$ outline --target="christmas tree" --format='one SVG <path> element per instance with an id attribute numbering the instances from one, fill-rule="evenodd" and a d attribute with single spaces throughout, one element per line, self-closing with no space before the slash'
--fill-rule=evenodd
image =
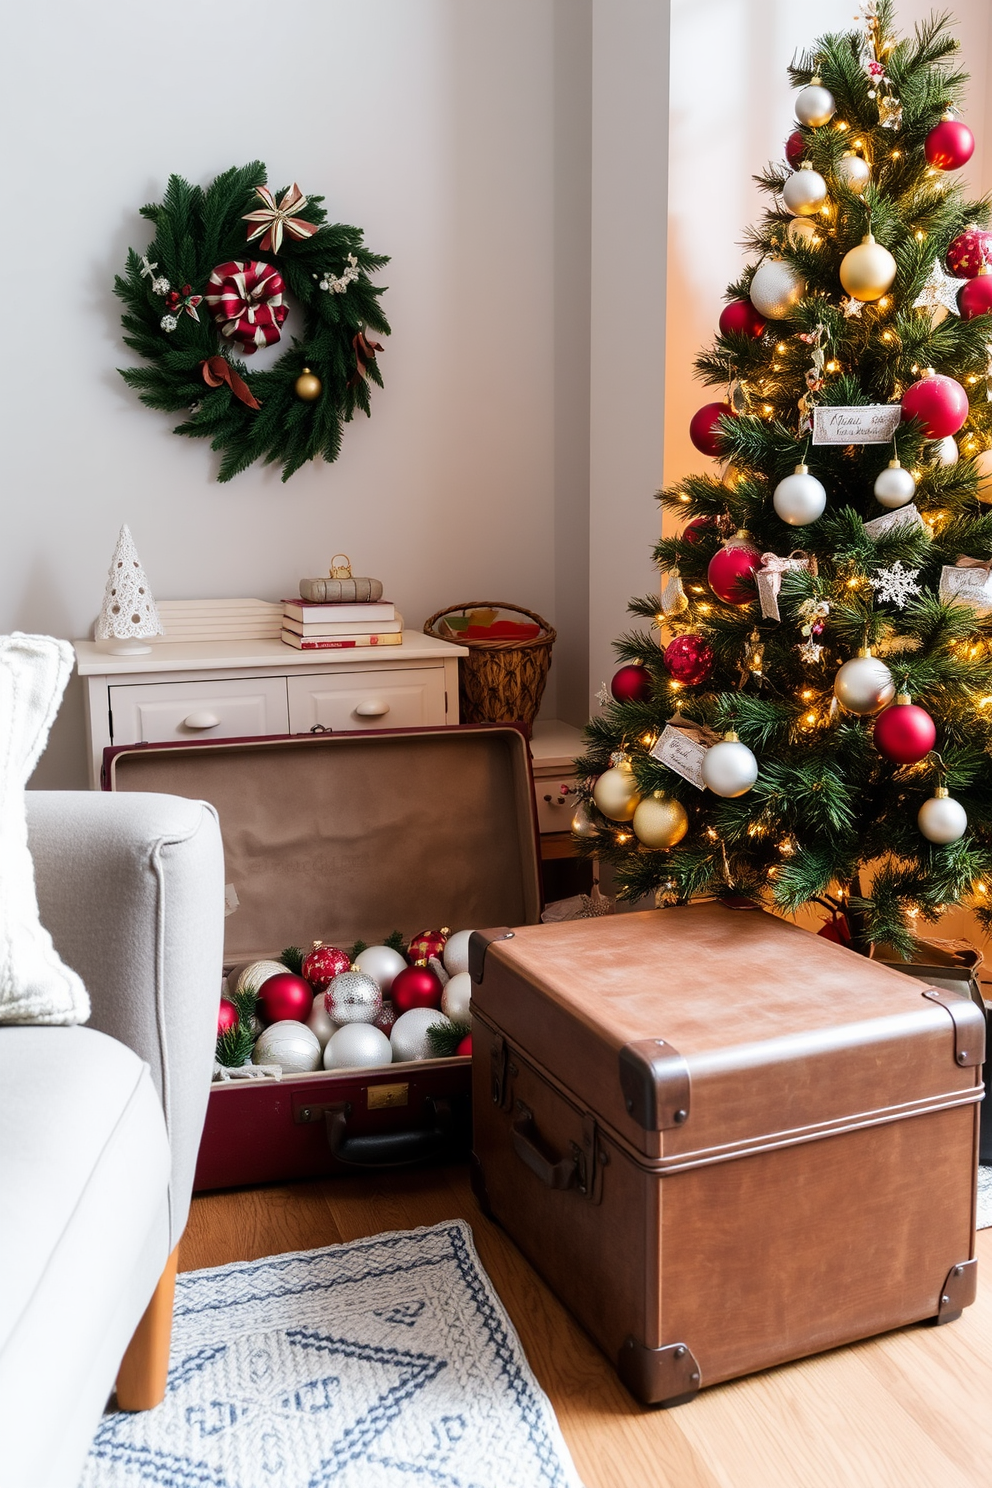
<path id="1" fill-rule="evenodd" d="M 679 904 L 697 896 L 743 896 L 790 914 L 813 902 L 844 915 L 837 922 L 861 950 L 882 941 L 909 955 L 919 928 L 953 905 L 971 906 L 987 929 L 992 923 L 992 816 L 992 579 L 992 483 L 992 277 L 988 203 L 967 201 L 954 173 L 972 154 L 974 137 L 954 112 L 967 78 L 953 64 L 957 46 L 944 16 L 934 16 L 905 39 L 894 35 L 889 3 L 867 4 L 853 33 L 827 35 L 790 67 L 798 126 L 785 144 L 788 164 L 771 165 L 756 179 L 771 201 L 745 240 L 752 260 L 728 291 L 716 342 L 695 361 L 701 382 L 726 391 L 698 411 L 689 430 L 697 447 L 717 460 L 713 475 L 690 475 L 657 499 L 689 523 L 656 546 L 662 594 L 630 601 L 641 624 L 614 643 L 621 663 L 602 713 L 589 723 L 579 772 L 587 783 L 572 826 L 583 848 L 613 863 L 621 897 Z"/>

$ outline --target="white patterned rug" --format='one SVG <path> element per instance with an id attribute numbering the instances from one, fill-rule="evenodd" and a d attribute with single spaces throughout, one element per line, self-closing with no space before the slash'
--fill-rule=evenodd
<path id="1" fill-rule="evenodd" d="M 469 1226 L 460 1220 L 431 1227 L 179 1275 L 177 1285 L 171 1366 L 165 1402 L 150 1412 L 106 1414 L 91 1449 L 81 1488 L 325 1488 L 427 1488 L 582 1488 L 551 1408 L 526 1362 L 519 1340 L 475 1253 Z"/>
<path id="2" fill-rule="evenodd" d="M 978 1169 L 978 1182 L 976 1228 L 980 1229 L 992 1227 L 992 1166 L 982 1164 Z"/>

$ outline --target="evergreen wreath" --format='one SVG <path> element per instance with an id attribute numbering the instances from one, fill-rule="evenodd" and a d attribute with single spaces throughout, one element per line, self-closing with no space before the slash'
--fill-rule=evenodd
<path id="1" fill-rule="evenodd" d="M 303 196 L 296 184 L 273 195 L 266 184 L 266 166 L 258 161 L 221 173 L 205 191 L 173 174 L 161 204 L 144 205 L 139 212 L 155 225 L 155 236 L 144 256 L 129 249 L 125 276 L 116 276 L 114 289 L 125 305 L 122 320 L 125 344 L 151 365 L 119 371 L 148 407 L 187 415 L 173 432 L 191 438 L 207 438 L 222 457 L 217 479 L 224 483 L 256 461 L 281 462 L 283 482 L 317 454 L 332 462 L 340 451 L 342 427 L 358 409 L 370 415 L 369 380 L 383 386 L 375 355 L 382 347 L 368 333 L 390 333 L 378 302 L 384 290 L 373 286 L 367 276 L 390 261 L 366 250 L 360 228 L 327 222 L 321 196 Z M 246 355 L 279 339 L 287 314 L 294 335 L 290 347 L 267 370 L 254 372 L 231 354 L 235 346 Z M 286 311 L 285 290 L 300 308 Z"/>

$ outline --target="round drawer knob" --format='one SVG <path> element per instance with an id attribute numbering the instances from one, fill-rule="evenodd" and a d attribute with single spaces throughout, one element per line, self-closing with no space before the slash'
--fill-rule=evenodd
<path id="1" fill-rule="evenodd" d="M 354 710 L 355 714 L 361 717 L 381 717 L 388 713 L 390 709 L 389 703 L 380 699 L 374 699 L 357 704 Z"/>
<path id="2" fill-rule="evenodd" d="M 216 714 L 204 710 L 193 712 L 183 720 L 184 726 L 192 730 L 204 730 L 216 727 L 220 724 L 221 720 Z"/>

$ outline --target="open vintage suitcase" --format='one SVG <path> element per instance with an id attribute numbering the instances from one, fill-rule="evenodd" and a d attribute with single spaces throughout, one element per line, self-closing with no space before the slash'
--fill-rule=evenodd
<path id="1" fill-rule="evenodd" d="M 926 986 L 761 911 L 706 904 L 509 931 L 492 930 L 472 936 L 474 1176 L 478 1196 L 616 1366 L 631 1392 L 644 1403 L 677 1404 L 709 1385 L 926 1318 L 949 1322 L 975 1297 L 974 1204 L 984 1019 L 967 996 Z"/>
<path id="2" fill-rule="evenodd" d="M 523 733 L 512 726 L 474 726 L 140 745 L 106 750 L 105 789 L 170 793 L 210 801 L 218 810 L 224 845 L 229 911 L 226 926 L 226 958 L 232 965 L 319 939 L 348 947 L 359 937 L 373 944 L 398 927 L 408 938 L 428 926 L 449 925 L 453 930 L 495 923 L 531 924 L 540 918 L 540 884 L 534 800 L 528 749 Z M 198 1191 L 467 1154 L 470 1134 L 470 1058 L 455 1058 L 395 1064 L 380 1070 L 296 1075 L 281 1079 L 214 1083 L 193 1186 Z"/>

